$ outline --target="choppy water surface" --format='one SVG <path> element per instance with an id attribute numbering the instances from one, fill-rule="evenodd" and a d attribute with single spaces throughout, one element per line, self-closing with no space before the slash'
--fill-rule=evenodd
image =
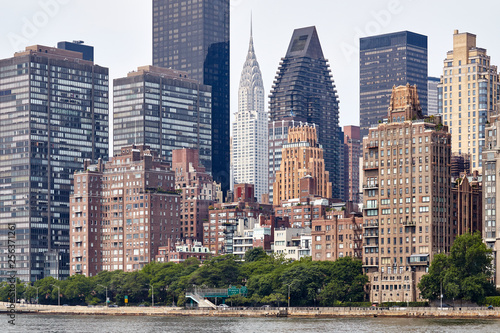
<path id="1" fill-rule="evenodd" d="M 298 332 L 302 333 L 311 332 L 393 332 L 397 333 L 410 332 L 451 332 L 455 333 L 464 332 L 500 332 L 500 320 L 466 319 L 433 319 L 379 318 L 350 318 L 316 319 L 266 318 L 173 317 L 143 316 L 74 316 L 24 315 L 16 314 L 16 328 L 12 327 L 7 331 L 20 332 L 42 332 L 46 333 L 65 332 L 93 332 L 119 332 L 123 333 L 132 332 L 214 332 L 229 333 Z M 2 333 L 8 325 L 7 318 L 3 318 Z"/>

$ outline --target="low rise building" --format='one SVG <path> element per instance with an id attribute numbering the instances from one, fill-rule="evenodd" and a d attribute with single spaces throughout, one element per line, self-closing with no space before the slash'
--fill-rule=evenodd
<path id="1" fill-rule="evenodd" d="M 311 233 L 312 239 L 312 260 L 328 260 L 333 261 L 343 257 L 350 257 L 362 260 L 362 237 L 371 237 L 374 235 L 369 232 L 363 234 L 363 219 L 361 214 L 351 214 L 344 210 L 340 210 L 328 208 L 324 218 L 312 220 L 312 229 Z"/>
<path id="2" fill-rule="evenodd" d="M 304 228 L 277 228 L 274 232 L 274 245 L 273 252 L 279 255 L 283 255 L 285 259 L 299 260 L 301 257 L 311 256 L 311 230 L 308 226 Z"/>
<path id="3" fill-rule="evenodd" d="M 192 257 L 198 259 L 201 263 L 211 256 L 211 252 L 208 248 L 203 246 L 201 242 L 194 240 L 189 239 L 183 240 L 179 240 L 174 244 L 170 238 L 167 242 L 167 246 L 160 246 L 158 249 L 158 253 L 156 256 L 156 262 L 167 262 L 180 263 Z"/>
<path id="4" fill-rule="evenodd" d="M 212 253 L 217 255 L 233 253 L 233 237 L 238 226 L 240 220 L 251 219 L 256 220 L 260 215 L 267 216 L 273 215 L 272 205 L 259 204 L 254 197 L 254 188 L 252 184 L 236 184 L 234 190 L 234 202 L 222 203 L 216 203 L 209 211 L 209 220 L 203 224 L 204 228 L 203 233 L 203 244 L 209 248 Z"/>

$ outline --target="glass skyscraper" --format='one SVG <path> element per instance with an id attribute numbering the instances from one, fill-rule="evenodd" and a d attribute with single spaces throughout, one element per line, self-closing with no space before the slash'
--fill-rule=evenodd
<path id="1" fill-rule="evenodd" d="M 387 116 L 387 110 L 393 86 L 406 85 L 416 85 L 421 106 L 424 114 L 427 114 L 427 36 L 407 31 L 393 33 L 368 37 L 360 39 L 360 118 L 361 138 L 367 134 L 370 127 Z"/>
<path id="2" fill-rule="evenodd" d="M 8 59 L 0 60 L 0 168 L 0 263 L 0 279 L 5 279 L 8 248 L 8 225 L 16 225 L 16 263 L 17 277 L 24 281 L 34 281 L 47 276 L 62 278 L 69 276 L 69 239 L 70 219 L 69 198 L 73 188 L 72 180 L 74 172 L 83 169 L 84 160 L 108 159 L 108 69 L 83 59 L 83 53 L 38 45 L 34 45 Z"/>
<path id="3" fill-rule="evenodd" d="M 332 183 L 332 194 L 334 198 L 342 198 L 343 176 L 340 165 L 343 161 L 341 157 L 343 153 L 340 138 L 338 97 L 327 60 L 323 55 L 316 28 L 313 26 L 294 30 L 285 58 L 281 59 L 280 65 L 272 87 L 269 104 L 270 123 L 269 128 L 270 145 L 269 149 L 270 179 L 269 185 L 271 193 L 275 174 L 279 169 L 281 158 L 281 145 L 275 140 L 286 140 L 287 130 L 282 128 L 281 124 L 290 123 L 305 122 L 316 125 L 318 140 L 324 151 L 325 166 Z"/>
<path id="4" fill-rule="evenodd" d="M 153 0 L 153 65 L 156 66 L 186 71 L 190 77 L 212 87 L 212 174 L 215 180 L 221 183 L 224 191 L 229 188 L 230 180 L 230 149 L 229 145 L 230 131 L 230 119 L 229 104 L 230 100 L 229 81 L 229 0 Z"/>
<path id="5" fill-rule="evenodd" d="M 144 66 L 135 71 L 129 73 L 127 77 L 114 80 L 113 104 L 114 155 L 120 154 L 122 148 L 133 144 L 147 145 L 171 163 L 173 149 L 193 148 L 199 150 L 199 162 L 203 164 L 207 171 L 211 171 L 211 96 L 210 87 L 189 78 L 186 72 L 152 66 Z"/>

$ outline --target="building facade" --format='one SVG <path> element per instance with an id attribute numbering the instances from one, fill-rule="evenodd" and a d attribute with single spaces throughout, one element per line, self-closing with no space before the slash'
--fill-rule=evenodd
<path id="1" fill-rule="evenodd" d="M 362 156 L 361 151 L 361 145 L 360 126 L 344 126 L 344 187 L 345 191 L 344 198 L 345 201 L 351 201 L 354 203 L 361 203 L 360 196 L 360 186 L 359 163 L 360 157 Z"/>
<path id="2" fill-rule="evenodd" d="M 108 69 L 83 59 L 83 53 L 39 45 L 28 47 L 11 58 L 0 60 L 0 178 L 0 262 L 7 263 L 8 225 L 16 224 L 16 261 L 17 277 L 23 281 L 32 282 L 47 276 L 62 278 L 69 276 L 69 225 L 70 221 L 69 200 L 74 172 L 82 170 L 85 159 L 95 160 L 99 158 L 108 159 Z M 5 278 L 6 263 L 0 267 L 0 280 Z"/>
<path id="3" fill-rule="evenodd" d="M 211 252 L 216 255 L 233 253 L 234 245 L 233 239 L 241 220 L 243 221 L 252 219 L 256 220 L 261 214 L 266 217 L 273 215 L 273 205 L 259 204 L 254 197 L 254 189 L 253 184 L 236 184 L 234 191 L 234 202 L 216 203 L 209 211 L 210 216 L 208 221 L 204 223 L 203 245 L 210 249 Z"/>
<path id="4" fill-rule="evenodd" d="M 472 174 L 462 174 L 456 178 L 452 178 L 452 219 L 453 237 L 456 238 L 458 236 L 468 233 L 473 233 L 477 231 L 482 232 L 483 228 L 482 209 L 482 177 L 477 171 Z"/>
<path id="5" fill-rule="evenodd" d="M 440 112 L 443 116 L 444 124 L 449 126 L 452 137 L 452 152 L 460 154 L 470 154 L 471 164 L 472 171 L 481 171 L 482 165 L 482 151 L 485 145 L 485 126 L 489 118 L 495 111 L 500 98 L 500 88 L 497 67 L 492 65 L 485 49 L 476 47 L 476 35 L 468 33 L 460 33 L 455 29 L 453 36 L 453 50 L 448 52 L 444 61 L 443 74 L 441 78 L 439 100 Z"/>
<path id="6" fill-rule="evenodd" d="M 498 114 L 490 117 L 490 124 L 486 125 L 485 138 L 486 136 L 486 143 L 485 148 L 482 154 L 484 163 L 482 167 L 483 187 L 483 195 L 482 199 L 483 205 L 482 213 L 484 221 L 482 233 L 484 242 L 492 250 L 493 260 L 493 282 L 496 286 L 496 288 L 500 288 L 500 224 L 496 220 L 497 216 L 496 211 L 500 211 L 500 199 L 497 195 L 500 191 L 500 182 L 495 179 L 500 173 L 500 117 Z"/>
<path id="7" fill-rule="evenodd" d="M 432 115 L 438 115 L 439 113 L 438 100 L 439 91 L 438 86 L 440 82 L 440 78 L 432 77 L 428 77 L 427 86 L 428 102 L 427 111 L 427 115 L 431 116 Z"/>
<path id="8" fill-rule="evenodd" d="M 175 188 L 180 194 L 181 198 L 180 221 L 181 237 L 185 239 L 193 239 L 203 242 L 203 223 L 209 220 L 209 207 L 217 201 L 217 195 L 218 189 L 211 176 L 199 162 L 199 157 L 197 149 L 181 149 L 172 151 L 172 169 L 175 173 Z"/>
<path id="9" fill-rule="evenodd" d="M 151 66 L 143 66 L 132 72 L 128 73 L 127 77 L 114 80 L 113 104 L 114 108 L 114 133 L 114 154 L 119 154 L 122 147 L 134 144 L 148 145 L 166 158 L 168 162 L 172 162 L 172 149 L 193 148 L 198 150 L 201 163 L 209 173 L 212 167 L 211 142 L 211 88 L 189 78 L 187 72 Z"/>
<path id="10" fill-rule="evenodd" d="M 423 118 L 416 87 L 407 85 L 393 88 L 387 116 L 388 122 L 369 129 L 368 135 L 363 140 L 364 170 L 363 189 L 364 187 L 363 260 L 364 272 L 368 275 L 370 283 L 370 300 L 375 303 L 394 301 L 401 302 L 423 300 L 416 287 L 421 277 L 426 273 L 435 253 L 448 253 L 453 239 L 450 226 L 451 186 L 450 172 L 451 138 L 446 126 L 441 125 L 439 117 Z"/>
<path id="11" fill-rule="evenodd" d="M 269 135 L 279 140 L 272 140 L 274 145 L 269 145 L 270 175 L 269 187 L 273 184 L 275 175 L 279 167 L 278 163 L 281 152 L 280 140 L 286 139 L 282 126 L 291 121 L 313 123 L 317 129 L 318 141 L 325 151 L 324 156 L 326 169 L 329 173 L 329 180 L 332 184 L 332 196 L 340 199 L 343 184 L 340 164 L 344 162 L 341 158 L 342 152 L 342 142 L 339 138 L 339 101 L 327 59 L 324 58 L 317 32 L 314 26 L 294 30 L 286 55 L 281 60 L 271 91 L 269 103 L 269 110 L 270 120 L 277 132 L 272 133 L 270 127 Z M 269 197 L 274 201 L 275 196 Z M 274 190 L 270 188 L 270 192 Z"/>
<path id="12" fill-rule="evenodd" d="M 74 174 L 75 189 L 70 200 L 70 270 L 71 274 L 82 274 L 86 276 L 93 276 L 101 271 L 123 270 L 128 272 L 138 270 L 154 260 L 158 252 L 158 247 L 167 245 L 167 240 L 178 240 L 182 235 L 179 216 L 181 198 L 175 190 L 175 176 L 167 162 L 159 158 L 156 152 L 143 145 L 139 146 L 122 147 L 121 154 L 114 157 L 107 163 L 100 162 L 94 165 L 86 162 L 85 171 Z"/>
<path id="13" fill-rule="evenodd" d="M 407 83 L 417 86 L 421 106 L 425 115 L 427 111 L 427 77 L 428 73 L 427 58 L 427 36 L 407 31 L 398 32 L 362 38 L 360 40 L 360 117 L 361 137 L 366 136 L 371 125 L 376 124 L 381 120 L 386 117 L 393 86 L 406 85 Z"/>
<path id="14" fill-rule="evenodd" d="M 325 198 L 332 198 L 332 185 L 329 181 L 329 173 L 326 169 L 323 150 L 317 141 L 316 126 L 303 125 L 289 129 L 287 138 L 288 142 L 284 144 L 281 150 L 282 157 L 280 169 L 276 174 L 276 179 L 273 193 L 274 197 L 273 202 L 276 205 L 280 205 L 282 201 L 301 197 L 300 187 L 300 180 L 306 177 L 310 177 L 312 181 L 311 185 L 314 189 L 310 193 Z"/>
<path id="15" fill-rule="evenodd" d="M 241 183 L 254 184 L 257 200 L 261 202 L 263 194 L 268 194 L 268 183 L 268 116 L 264 106 L 265 96 L 261 72 L 255 54 L 252 35 L 251 34 L 249 48 L 246 60 L 241 74 L 238 95 L 238 110 L 235 114 L 233 126 L 233 132 L 231 154 L 231 161 L 234 183 Z"/>
<path id="16" fill-rule="evenodd" d="M 297 228 L 278 228 L 274 230 L 274 246 L 273 251 L 275 254 L 282 255 L 286 259 L 298 260 L 304 257 L 311 257 L 311 251 L 312 240 L 311 235 L 311 227 L 299 227 Z"/>
<path id="17" fill-rule="evenodd" d="M 185 261 L 190 258 L 196 258 L 202 263 L 212 255 L 208 248 L 203 246 L 201 242 L 193 241 L 189 239 L 176 241 L 174 244 L 171 239 L 167 239 L 167 245 L 158 247 L 158 253 L 155 259 L 156 262 L 164 263 L 166 262 L 181 263 Z"/>
<path id="18" fill-rule="evenodd" d="M 325 218 L 313 220 L 311 229 L 312 243 L 312 260 L 324 260 L 333 261 L 343 257 L 349 257 L 362 260 L 362 242 L 363 236 L 371 237 L 371 233 L 363 234 L 363 219 L 361 214 L 357 215 L 345 211 L 332 210 L 326 211 Z"/>
<path id="19" fill-rule="evenodd" d="M 229 77 L 230 64 L 229 43 L 230 13 L 230 0 L 204 0 L 194 1 L 174 0 L 153 0 L 153 65 L 161 67 L 185 71 L 194 79 L 205 85 L 212 86 L 212 102 L 211 111 L 212 129 L 211 133 L 212 175 L 217 182 L 222 184 L 222 188 L 225 193 L 229 189 L 230 179 L 229 161 L 230 113 L 229 108 L 230 100 Z"/>

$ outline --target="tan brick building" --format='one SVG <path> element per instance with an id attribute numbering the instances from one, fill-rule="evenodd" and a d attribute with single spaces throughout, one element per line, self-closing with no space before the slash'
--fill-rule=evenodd
<path id="1" fill-rule="evenodd" d="M 482 163 L 482 151 L 485 145 L 485 127 L 490 115 L 496 111 L 496 105 L 500 97 L 498 72 L 496 66 L 492 65 L 485 49 L 476 46 L 476 35 L 469 33 L 460 33 L 455 29 L 453 36 L 453 50 L 447 52 L 444 62 L 443 73 L 440 84 L 438 86 L 439 111 L 443 116 L 444 125 L 448 125 L 452 136 L 452 149 L 453 153 L 469 154 L 472 171 L 481 171 Z"/>
<path id="2" fill-rule="evenodd" d="M 110 162 L 93 165 L 85 164 L 86 171 L 74 175 L 75 190 L 70 199 L 71 216 L 70 221 L 70 273 L 91 276 L 103 270 L 118 270 L 131 271 L 140 269 L 146 264 L 154 260 L 160 246 L 166 245 L 168 239 L 179 239 L 181 235 L 179 219 L 180 197 L 175 190 L 174 174 L 170 169 L 170 165 L 163 160 L 147 146 L 133 146 L 121 148 L 121 154 L 112 158 Z"/>
<path id="3" fill-rule="evenodd" d="M 282 146 L 280 170 L 276 173 L 276 179 L 273 186 L 273 204 L 280 205 L 282 201 L 300 197 L 300 179 L 307 176 L 311 176 L 314 180 L 314 185 L 316 189 L 315 194 L 321 197 L 328 198 L 332 198 L 332 185 L 329 181 L 329 172 L 325 171 L 323 151 L 317 140 L 316 127 L 313 125 L 302 125 L 289 128 L 287 143 Z"/>
<path id="4" fill-rule="evenodd" d="M 214 182 L 211 176 L 199 162 L 198 149 L 179 149 L 172 151 L 172 169 L 175 173 L 175 187 L 180 192 L 181 198 L 180 225 L 181 237 L 195 239 L 201 242 L 203 241 L 203 223 L 207 221 L 209 216 L 209 206 L 213 205 L 217 200 L 217 186 Z"/>
<path id="5" fill-rule="evenodd" d="M 362 243 L 363 221 L 362 216 L 352 215 L 344 210 L 328 210 L 324 218 L 313 220 L 311 233 L 312 239 L 312 260 L 323 260 L 334 261 L 342 257 L 350 257 L 362 260 Z M 370 237 L 370 232 L 367 233 L 368 237 Z"/>
<path id="6" fill-rule="evenodd" d="M 372 302 L 379 303 L 390 301 L 413 301 L 421 299 L 416 286 L 421 278 L 426 272 L 435 253 L 448 252 L 452 241 L 450 221 L 451 189 L 450 171 L 451 139 L 446 126 L 441 125 L 439 117 L 423 118 L 415 86 L 406 85 L 393 88 L 388 113 L 388 123 L 383 123 L 369 129 L 368 136 L 363 138 L 363 185 L 364 209 L 363 267 L 370 280 L 370 298 Z"/>

